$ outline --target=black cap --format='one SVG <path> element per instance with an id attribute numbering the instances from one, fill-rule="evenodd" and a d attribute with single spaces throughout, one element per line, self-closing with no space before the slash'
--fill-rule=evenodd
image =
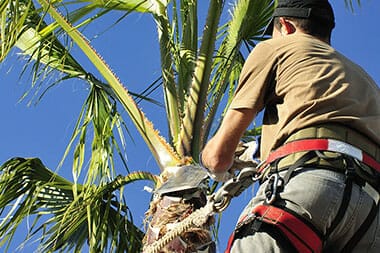
<path id="1" fill-rule="evenodd" d="M 273 19 L 276 17 L 291 17 L 309 19 L 313 18 L 320 21 L 323 25 L 327 25 L 333 28 L 335 24 L 334 12 L 328 0 L 278 0 L 278 4 L 274 11 L 271 21 L 265 30 L 265 35 L 270 35 L 273 30 Z"/>

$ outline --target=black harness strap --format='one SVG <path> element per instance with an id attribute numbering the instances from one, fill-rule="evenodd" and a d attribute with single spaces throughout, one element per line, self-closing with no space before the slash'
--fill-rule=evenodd
<path id="1" fill-rule="evenodd" d="M 269 180 L 265 190 L 266 199 L 266 203 L 268 204 L 272 204 L 278 196 L 278 195 L 283 189 L 290 179 L 293 173 L 296 169 L 301 167 L 308 161 L 316 156 L 315 152 L 313 151 L 309 151 L 303 155 L 292 165 L 288 168 L 286 173 L 284 177 L 282 178 L 279 176 L 278 163 L 280 159 L 276 161 L 275 162 L 272 169 L 271 168 Z"/>
<path id="2" fill-rule="evenodd" d="M 327 160 L 332 159 L 344 159 L 346 166 L 345 172 L 346 176 L 345 185 L 342 201 L 335 217 L 323 238 L 324 243 L 331 234 L 341 222 L 344 216 L 350 202 L 352 190 L 353 182 L 360 181 L 357 177 L 358 176 L 353 168 L 353 158 L 345 155 L 342 155 L 336 158 L 325 157 L 321 152 L 317 151 L 309 151 L 303 155 L 292 165 L 288 168 L 286 173 L 282 179 L 281 186 L 279 190 L 283 190 L 286 185 L 289 181 L 293 174 L 296 169 L 301 167 L 308 161 L 312 159 L 317 156 Z M 349 241 L 345 247 L 343 248 L 342 253 L 349 252 L 353 249 L 362 238 L 369 227 L 372 223 L 376 217 L 379 207 L 379 203 L 374 202 L 374 203 L 368 215 L 358 230 Z M 266 190 L 268 201 L 268 193 L 273 193 L 277 195 L 280 192 L 273 192 L 273 182 L 269 181 Z M 271 171 L 273 174 L 278 173 L 278 169 L 277 165 L 280 159 L 279 159 L 274 162 L 274 165 Z M 363 183 L 357 182 L 360 186 Z M 274 203 L 272 201 L 268 203 Z"/>
<path id="3" fill-rule="evenodd" d="M 337 213 L 329 228 L 328 228 L 324 237 L 324 241 L 326 241 L 331 234 L 342 220 L 344 216 L 348 206 L 351 198 L 352 188 L 352 181 L 351 177 L 347 176 L 345 183 L 345 186 L 342 201 Z"/>
<path id="4" fill-rule="evenodd" d="M 352 252 L 352 250 L 359 242 L 363 237 L 366 232 L 376 217 L 379 209 L 379 203 L 375 204 L 377 203 L 374 201 L 371 209 L 367 217 L 359 228 L 358 230 L 348 242 L 345 246 L 340 252 L 345 253 Z"/>
<path id="5" fill-rule="evenodd" d="M 286 185 L 289 181 L 293 173 L 296 169 L 301 167 L 305 165 L 306 162 L 316 157 L 316 153 L 313 151 L 309 151 L 303 155 L 292 165 L 287 169 L 287 173 L 285 175 L 283 179 L 284 181 L 284 185 Z"/>
<path id="6" fill-rule="evenodd" d="M 345 171 L 346 176 L 345 185 L 342 201 L 337 213 L 329 228 L 327 230 L 324 239 L 325 242 L 331 234 L 339 224 L 342 220 L 348 207 L 349 203 L 351 199 L 352 188 L 355 175 L 356 175 L 354 170 L 349 168 L 346 168 L 346 173 Z M 348 158 L 347 157 L 346 162 L 350 166 L 352 166 L 352 160 Z"/>

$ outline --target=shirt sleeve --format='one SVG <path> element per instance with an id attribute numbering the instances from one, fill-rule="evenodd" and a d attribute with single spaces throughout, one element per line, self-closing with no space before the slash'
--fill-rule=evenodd
<path id="1" fill-rule="evenodd" d="M 277 59 L 275 51 L 271 45 L 261 41 L 250 54 L 245 62 L 239 79 L 239 83 L 235 92 L 234 97 L 230 105 L 229 109 L 253 109 L 257 113 L 261 111 L 264 108 L 266 95 L 270 86 L 274 81 L 276 77 L 276 65 Z"/>

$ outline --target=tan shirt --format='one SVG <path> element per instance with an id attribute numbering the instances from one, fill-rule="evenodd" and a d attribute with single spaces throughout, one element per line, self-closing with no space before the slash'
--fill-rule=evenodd
<path id="1" fill-rule="evenodd" d="M 235 96 L 230 106 L 231 109 L 250 108 L 258 112 L 265 108 L 262 131 L 261 159 L 265 159 L 270 151 L 280 146 L 288 136 L 300 129 L 322 123 L 334 122 L 342 124 L 363 133 L 375 142 L 380 144 L 380 89 L 367 73 L 359 66 L 351 61 L 327 44 L 306 34 L 294 34 L 286 36 L 268 40 L 258 44 L 249 56 L 243 68 Z"/>

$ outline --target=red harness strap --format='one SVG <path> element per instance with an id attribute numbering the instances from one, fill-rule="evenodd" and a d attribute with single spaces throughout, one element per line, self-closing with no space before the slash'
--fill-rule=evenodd
<path id="1" fill-rule="evenodd" d="M 258 218 L 256 219 L 261 219 L 265 223 L 270 224 L 275 226 L 282 231 L 286 238 L 288 238 L 292 245 L 296 248 L 299 253 L 318 253 L 322 252 L 322 240 L 318 235 L 311 227 L 304 223 L 301 219 L 290 213 L 282 209 L 273 206 L 267 205 L 258 205 L 250 212 Z M 232 234 L 228 242 L 227 249 L 224 253 L 229 253 L 234 239 L 234 234 Z M 246 219 L 248 215 L 242 218 L 240 222 L 242 222 Z"/>
<path id="2" fill-rule="evenodd" d="M 282 231 L 299 253 L 318 253 L 322 252 L 322 240 L 314 230 L 300 218 L 282 209 L 268 205 L 259 205 L 252 210 L 251 213 L 264 222 L 275 226 Z M 305 139 L 301 140 L 298 140 L 287 143 L 272 152 L 258 170 L 259 174 L 270 164 L 276 160 L 294 153 L 314 150 L 335 152 L 351 156 L 356 159 L 373 168 L 380 173 L 380 163 L 368 154 L 353 145 L 334 139 Z M 234 240 L 234 232 L 229 239 L 225 253 L 229 253 Z M 249 216 L 247 215 L 242 218 L 238 223 L 242 223 Z"/>
<path id="3" fill-rule="evenodd" d="M 226 249 L 224 253 L 230 253 L 234 239 L 235 235 L 235 230 L 230 236 L 228 241 Z"/>
<path id="4" fill-rule="evenodd" d="M 293 153 L 315 150 L 324 151 L 329 151 L 336 152 L 348 155 L 357 159 L 367 165 L 373 168 L 380 173 L 380 163 L 373 158 L 369 155 L 358 148 L 354 146 L 344 142 L 338 140 L 330 139 L 305 139 L 303 140 L 298 140 L 291 142 L 285 144 L 274 151 L 270 154 L 264 163 L 259 169 L 258 172 L 262 172 L 269 164 L 276 160 L 284 157 Z"/>

